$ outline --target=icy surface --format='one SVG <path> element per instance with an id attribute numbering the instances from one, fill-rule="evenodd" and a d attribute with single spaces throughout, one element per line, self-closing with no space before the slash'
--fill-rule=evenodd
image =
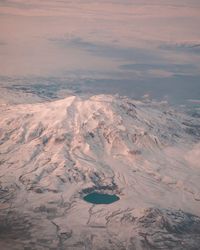
<path id="1" fill-rule="evenodd" d="M 200 153 L 200 121 L 198 117 L 192 117 L 174 110 L 164 103 L 142 102 L 130 100 L 124 97 L 100 95 L 86 99 L 73 96 L 58 101 L 35 104 L 23 104 L 15 105 L 1 104 L 0 109 L 0 237 L 1 249 L 137 249 L 198 249 L 200 242 L 200 169 L 199 161 Z M 83 196 L 89 192 L 99 191 L 119 196 L 120 200 L 112 204 L 106 205 L 93 205 L 84 201 Z"/>

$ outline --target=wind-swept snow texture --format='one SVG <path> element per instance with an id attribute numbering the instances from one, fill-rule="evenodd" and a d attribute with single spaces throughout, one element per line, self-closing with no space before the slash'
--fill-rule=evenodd
<path id="1" fill-rule="evenodd" d="M 100 250 L 111 249 L 199 249 L 200 245 L 200 142 L 200 120 L 174 110 L 164 103 L 134 101 L 124 97 L 98 95 L 85 100 L 74 96 L 57 101 L 37 104 L 1 105 L 0 110 L 0 242 L 0 250 L 25 249 L 49 249 L 53 250 L 76 249 Z M 115 194 L 121 198 L 117 202 L 107 205 L 94 205 L 84 201 L 83 196 L 92 191 Z"/>

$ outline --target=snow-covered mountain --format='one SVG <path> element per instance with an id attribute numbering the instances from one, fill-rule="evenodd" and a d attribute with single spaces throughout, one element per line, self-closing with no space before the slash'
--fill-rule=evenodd
<path id="1" fill-rule="evenodd" d="M 133 249 L 199 249 L 200 243 L 200 198 L 200 166 L 199 162 L 200 152 L 200 119 L 192 117 L 174 110 L 165 103 L 134 101 L 124 97 L 99 95 L 88 98 L 81 98 L 73 96 L 58 101 L 34 104 L 1 105 L 0 110 L 0 233 L 1 249 Z M 117 194 L 121 200 L 109 205 L 94 205 L 83 201 L 83 195 L 94 190 L 100 190 L 105 193 Z"/>

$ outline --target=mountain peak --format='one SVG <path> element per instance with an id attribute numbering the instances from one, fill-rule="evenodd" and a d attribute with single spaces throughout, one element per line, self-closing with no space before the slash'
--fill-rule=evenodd
<path id="1" fill-rule="evenodd" d="M 199 180 L 197 174 L 199 170 L 196 166 L 199 148 L 194 135 L 190 130 L 198 132 L 198 118 L 193 120 L 185 114 L 176 111 L 166 105 L 158 103 L 146 103 L 129 99 L 125 97 L 106 95 L 99 95 L 86 98 L 72 96 L 58 101 L 35 104 L 28 104 L 12 106 L 1 106 L 0 136 L 1 162 L 0 174 L 2 178 L 1 183 L 1 191 L 5 190 L 7 195 L 3 198 L 3 202 L 8 205 L 12 203 L 22 214 L 27 213 L 37 222 L 37 211 L 41 211 L 40 216 L 45 225 L 51 224 L 58 225 L 60 231 L 65 231 L 66 224 L 74 223 L 73 230 L 80 233 L 81 228 L 87 226 L 90 222 L 85 221 L 85 217 L 93 218 L 93 224 L 98 224 L 98 217 L 102 223 L 107 218 L 112 218 L 118 209 L 125 215 L 127 211 L 152 207 L 175 209 L 181 208 L 187 212 L 199 215 L 200 207 Z M 91 207 L 83 201 L 82 197 L 87 190 L 117 194 L 121 199 L 109 207 L 102 206 L 102 211 L 91 212 Z M 58 218 L 65 218 L 66 222 L 64 225 Z M 82 222 L 75 220 L 76 216 L 81 218 Z M 54 211 L 47 215 L 47 211 Z M 191 157 L 196 159 L 191 162 Z"/>

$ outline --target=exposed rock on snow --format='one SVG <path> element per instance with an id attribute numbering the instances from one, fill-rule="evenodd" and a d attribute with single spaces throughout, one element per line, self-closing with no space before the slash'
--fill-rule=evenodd
<path id="1" fill-rule="evenodd" d="M 1 222 L 0 233 L 1 249 L 135 249 L 198 249 L 200 242 L 200 173 L 198 162 L 200 150 L 199 146 L 200 122 L 199 118 L 192 117 L 175 111 L 165 104 L 155 103 L 144 103 L 120 97 L 98 95 L 85 100 L 74 96 L 58 101 L 38 104 L 4 105 L 0 106 L 0 200 L 1 204 L 0 211 Z M 92 205 L 82 201 L 82 194 L 96 190 L 111 193 L 116 193 L 120 196 L 120 200 L 110 205 Z"/>

